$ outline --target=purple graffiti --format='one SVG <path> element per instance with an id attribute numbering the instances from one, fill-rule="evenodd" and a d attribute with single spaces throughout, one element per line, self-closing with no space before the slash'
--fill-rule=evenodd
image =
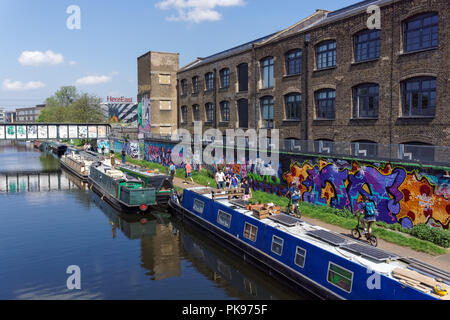
<path id="1" fill-rule="evenodd" d="M 403 199 L 403 194 L 397 189 L 403 182 L 406 176 L 405 170 L 400 168 L 395 169 L 390 175 L 384 175 L 375 168 L 369 167 L 363 167 L 355 174 L 349 176 L 350 182 L 348 190 L 348 194 L 351 200 L 351 206 L 355 209 L 359 209 L 359 205 L 357 202 L 358 197 L 360 194 L 374 201 L 378 214 L 377 220 L 392 224 L 396 223 L 397 221 L 396 215 L 400 212 L 400 206 L 399 202 Z M 370 193 L 363 189 L 364 184 L 370 189 Z M 391 199 L 390 194 L 395 198 Z"/>
<path id="2" fill-rule="evenodd" d="M 348 177 L 348 170 L 341 170 L 335 165 L 327 165 L 321 170 L 316 166 L 312 169 L 308 171 L 308 177 L 303 181 L 303 185 L 309 190 L 303 193 L 303 201 L 305 201 L 322 205 L 327 205 L 327 199 L 322 196 L 322 188 L 326 187 L 326 182 L 329 182 L 333 187 L 335 196 L 331 200 L 331 206 L 341 209 L 349 207 L 350 202 L 347 193 L 345 183 Z"/>

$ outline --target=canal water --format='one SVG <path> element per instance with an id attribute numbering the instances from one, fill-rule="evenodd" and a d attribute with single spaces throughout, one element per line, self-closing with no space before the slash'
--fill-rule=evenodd
<path id="1" fill-rule="evenodd" d="M 166 212 L 154 212 L 143 216 L 119 214 L 110 207 L 78 180 L 60 169 L 58 159 L 52 155 L 36 152 L 31 144 L 20 143 L 13 145 L 0 144 L 0 299 L 150 299 L 165 300 L 254 299 L 258 300 L 281 299 L 304 299 L 305 295 L 287 288 L 204 236 L 197 230 L 173 218 Z M 69 266 L 77 266 L 80 272 L 79 283 L 82 288 L 69 290 L 69 286 L 75 283 L 73 271 L 67 272 Z"/>

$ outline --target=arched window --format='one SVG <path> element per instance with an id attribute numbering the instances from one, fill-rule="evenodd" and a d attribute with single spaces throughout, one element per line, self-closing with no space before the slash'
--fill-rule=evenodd
<path id="1" fill-rule="evenodd" d="M 299 49 L 289 51 L 286 55 L 286 74 L 289 75 L 300 74 L 302 71 L 302 51 Z"/>
<path id="2" fill-rule="evenodd" d="M 368 84 L 361 84 L 353 88 L 353 119 L 364 118 L 378 118 L 379 100 L 379 84 L 366 83 Z"/>
<path id="3" fill-rule="evenodd" d="M 248 65 L 247 63 L 243 63 L 237 66 L 238 78 L 238 91 L 241 92 L 248 91 Z"/>
<path id="4" fill-rule="evenodd" d="M 335 116 L 335 100 L 336 94 L 334 89 L 324 89 L 316 91 L 315 95 L 316 103 L 316 118 L 320 120 L 334 120 Z"/>
<path id="5" fill-rule="evenodd" d="M 315 152 L 320 153 L 325 153 L 329 154 L 334 153 L 334 142 L 333 140 L 323 139 L 318 139 L 320 140 L 315 140 L 314 143 Z"/>
<path id="6" fill-rule="evenodd" d="M 356 140 L 351 143 L 352 155 L 358 157 L 374 157 L 378 156 L 378 145 L 376 142 L 368 140 Z"/>
<path id="7" fill-rule="evenodd" d="M 182 123 L 186 123 L 187 121 L 187 106 L 182 106 L 181 109 L 181 121 Z"/>
<path id="8" fill-rule="evenodd" d="M 367 60 L 376 59 L 380 57 L 380 30 L 374 29 L 372 30 L 365 30 L 358 33 L 354 36 L 354 53 L 355 61 L 359 62 Z"/>
<path id="9" fill-rule="evenodd" d="M 230 84 L 230 70 L 227 68 L 223 68 L 225 69 L 220 70 L 220 80 L 221 88 L 228 88 Z"/>
<path id="10" fill-rule="evenodd" d="M 193 114 L 193 120 L 196 121 L 201 121 L 200 116 L 200 109 L 199 105 L 194 105 L 192 106 Z"/>
<path id="11" fill-rule="evenodd" d="M 301 118 L 301 98 L 302 100 L 301 94 L 297 93 L 291 93 L 285 96 L 285 97 L 286 119 L 291 120 L 300 120 Z"/>
<path id="12" fill-rule="evenodd" d="M 182 79 L 184 80 L 181 80 L 180 85 L 181 83 L 181 95 L 183 95 L 183 96 L 187 94 L 187 83 L 186 79 Z"/>
<path id="13" fill-rule="evenodd" d="M 426 13 L 418 15 L 407 20 L 403 24 L 403 50 L 407 52 L 426 49 L 430 48 L 434 48 L 438 46 L 438 13 Z"/>
<path id="14" fill-rule="evenodd" d="M 435 155 L 435 149 L 433 145 L 426 143 L 415 141 L 406 142 L 399 145 L 399 158 L 405 160 L 426 161 L 430 161 L 430 162 L 434 161 Z"/>
<path id="15" fill-rule="evenodd" d="M 274 85 L 274 61 L 273 57 L 267 57 L 262 60 L 261 61 L 261 72 L 262 88 L 272 88 Z"/>
<path id="16" fill-rule="evenodd" d="M 205 74 L 205 90 L 213 90 L 214 86 L 214 76 L 212 72 L 208 72 L 210 73 Z"/>
<path id="17" fill-rule="evenodd" d="M 229 101 L 223 101 L 221 102 L 220 103 L 221 117 L 221 121 L 225 122 L 229 122 L 230 120 L 230 106 Z"/>
<path id="18" fill-rule="evenodd" d="M 404 81 L 401 83 L 402 93 L 402 113 L 403 117 L 434 117 L 436 106 L 436 77 L 415 77 Z"/>
<path id="19" fill-rule="evenodd" d="M 199 92 L 199 78 L 198 76 L 194 76 L 192 79 L 192 85 L 193 93 L 195 94 Z"/>
<path id="20" fill-rule="evenodd" d="M 271 96 L 267 96 L 262 98 L 261 99 L 261 110 L 262 128 L 267 128 L 265 129 L 274 128 L 274 104 L 273 97 Z"/>
<path id="21" fill-rule="evenodd" d="M 336 66 L 336 41 L 332 40 L 327 41 L 323 42 L 322 43 L 316 46 L 316 59 L 317 69 L 322 69 L 331 68 Z"/>
<path id="22" fill-rule="evenodd" d="M 206 103 L 205 105 L 206 121 L 209 122 L 214 122 L 215 117 L 214 116 L 214 107 L 212 103 Z"/>

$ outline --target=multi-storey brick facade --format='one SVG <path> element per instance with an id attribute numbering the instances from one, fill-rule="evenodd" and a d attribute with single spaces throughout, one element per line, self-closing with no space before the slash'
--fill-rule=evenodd
<path id="1" fill-rule="evenodd" d="M 450 94 L 449 90 L 450 72 L 450 49 L 448 45 L 450 29 L 450 2 L 446 0 L 370 0 L 332 12 L 319 10 L 297 24 L 277 33 L 203 59 L 199 59 L 184 67 L 178 72 L 179 88 L 179 121 L 182 128 L 193 129 L 194 111 L 198 108 L 198 120 L 205 122 L 204 128 L 235 128 L 239 127 L 256 128 L 272 127 L 280 130 L 280 138 L 289 139 L 343 142 L 359 142 L 385 144 L 423 144 L 448 146 L 450 139 Z M 245 62 L 248 67 L 248 89 L 239 91 L 238 66 Z M 376 17 L 366 8 L 376 4 L 380 9 L 380 30 L 369 29 L 371 18 Z M 221 88 L 221 72 L 225 68 L 229 69 L 229 88 Z M 212 90 L 205 90 L 205 76 L 212 72 L 215 85 Z M 199 93 L 192 93 L 192 80 L 196 76 L 199 80 Z M 214 111 L 214 119 L 207 119 L 210 103 Z M 229 111 L 221 112 L 221 102 L 228 102 Z M 291 101 L 296 101 L 299 110 L 292 111 Z"/>
<path id="2" fill-rule="evenodd" d="M 150 99 L 150 104 L 151 108 L 150 113 L 151 121 L 151 133 L 158 134 L 170 134 L 176 130 L 177 126 L 177 74 L 179 63 L 179 54 L 175 53 L 167 53 L 150 51 L 138 58 L 138 102 L 142 102 L 143 98 L 146 97 Z"/>

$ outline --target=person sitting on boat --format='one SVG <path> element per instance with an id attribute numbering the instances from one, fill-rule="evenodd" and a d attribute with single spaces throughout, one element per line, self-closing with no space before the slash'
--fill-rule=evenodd
<path id="1" fill-rule="evenodd" d="M 112 169 L 116 168 L 115 167 L 115 155 L 113 150 L 111 150 L 110 153 L 110 160 Z"/>
<path id="2" fill-rule="evenodd" d="M 361 220 L 362 227 L 365 229 L 365 225 L 367 222 L 367 235 L 369 238 L 372 234 L 372 225 L 376 220 L 377 212 L 375 206 L 373 202 L 369 200 L 367 196 L 363 196 L 363 203 L 360 204 L 360 208 L 364 211 L 364 216 Z"/>
<path id="3" fill-rule="evenodd" d="M 295 208 L 295 207 L 300 199 L 300 190 L 299 190 L 297 182 L 294 181 L 289 189 L 288 196 L 290 196 L 291 200 L 291 212 L 294 212 Z"/>

